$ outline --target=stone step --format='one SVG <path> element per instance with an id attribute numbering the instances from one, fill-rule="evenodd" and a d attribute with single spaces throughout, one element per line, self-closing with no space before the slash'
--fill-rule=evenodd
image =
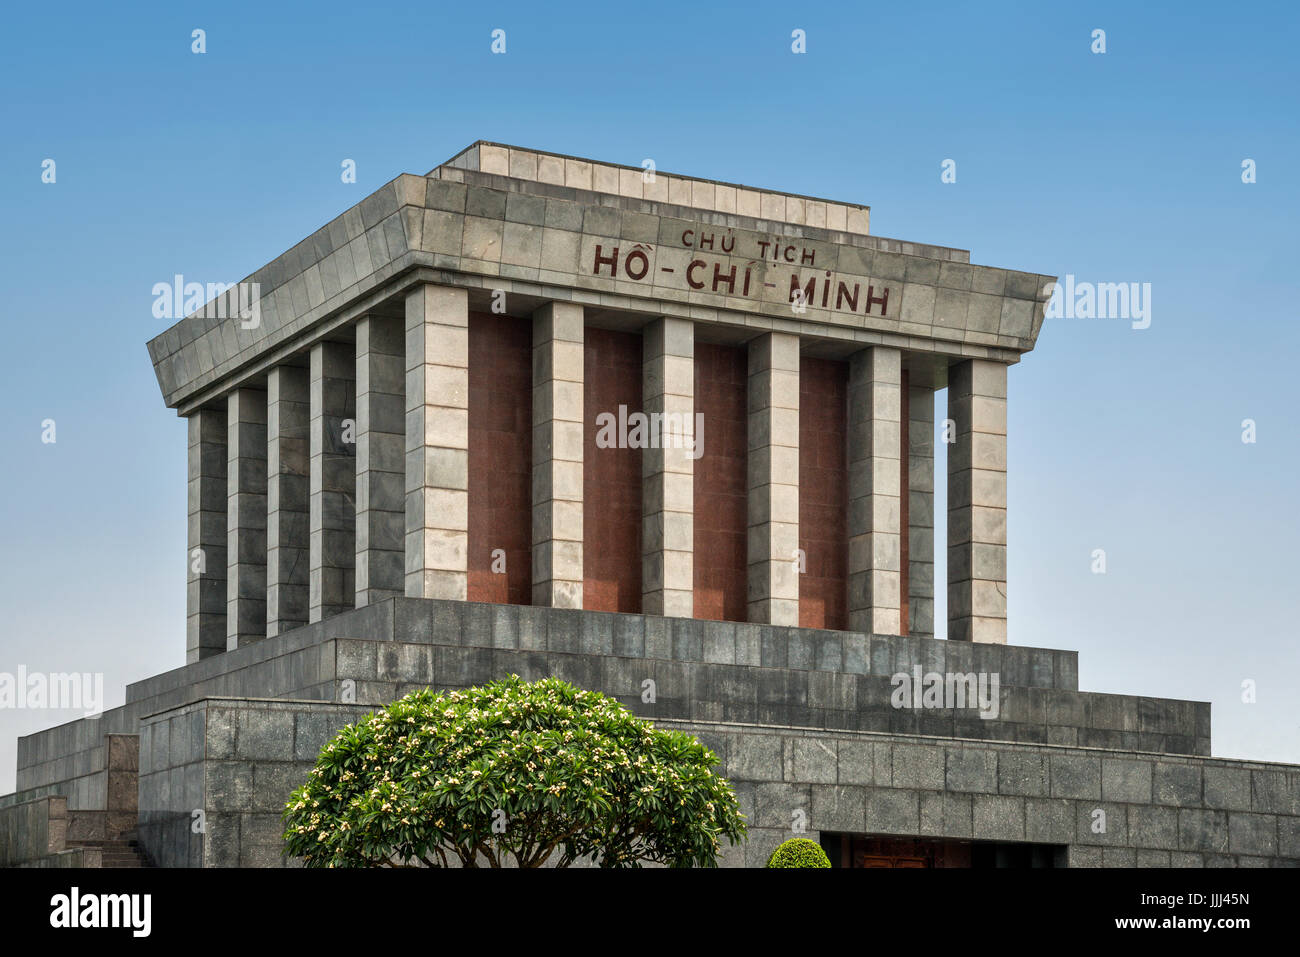
<path id="1" fill-rule="evenodd" d="M 108 841 L 86 841 L 70 842 L 70 846 L 98 849 L 101 853 L 101 868 L 143 868 L 152 866 L 136 840 L 119 839 Z"/>

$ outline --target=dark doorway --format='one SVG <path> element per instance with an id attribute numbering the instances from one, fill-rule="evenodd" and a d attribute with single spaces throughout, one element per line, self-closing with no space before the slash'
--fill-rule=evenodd
<path id="1" fill-rule="evenodd" d="M 915 838 L 823 833 L 819 840 L 833 867 L 856 868 L 899 868 L 918 869 L 941 868 L 1042 868 L 1065 867 L 1067 860 L 1067 846 L 1023 843 L 970 841 L 919 837 Z"/>

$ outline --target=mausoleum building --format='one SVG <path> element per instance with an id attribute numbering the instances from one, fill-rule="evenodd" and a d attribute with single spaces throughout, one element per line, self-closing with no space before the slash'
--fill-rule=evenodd
<path id="1" fill-rule="evenodd" d="M 1035 346 L 1054 276 L 971 263 L 968 251 L 870 235 L 868 207 L 479 141 L 425 176 L 401 175 L 215 299 L 200 294 L 190 314 L 147 344 L 163 397 L 189 423 L 186 666 L 129 686 L 124 707 L 20 739 L 17 794 L 0 799 L 0 864 L 112 863 L 131 839 L 150 863 L 175 866 L 281 866 L 280 810 L 335 730 L 417 687 L 460 688 L 515 673 L 529 679 L 553 675 L 613 696 L 658 723 L 691 731 L 716 751 L 750 821 L 750 842 L 725 853 L 724 864 L 759 866 L 779 841 L 801 834 L 821 841 L 837 866 L 1267 865 L 1300 863 L 1300 768 L 1211 757 L 1209 704 L 1079 691 L 1076 653 L 1007 645 L 1007 371 Z M 935 622 L 935 527 L 946 547 L 946 621 Z M 947 469 L 947 503 L 934 503 L 935 464 Z"/>

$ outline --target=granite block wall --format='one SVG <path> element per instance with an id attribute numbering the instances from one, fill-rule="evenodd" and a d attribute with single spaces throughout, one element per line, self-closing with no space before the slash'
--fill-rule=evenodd
<path id="1" fill-rule="evenodd" d="M 67 831 L 67 799 L 59 796 L 47 796 L 0 808 L 0 866 L 16 866 L 32 862 L 64 849 Z"/>
<path id="2" fill-rule="evenodd" d="M 658 717 L 658 725 L 690 731 L 717 754 L 750 825 L 750 841 L 723 853 L 725 866 L 762 866 L 775 846 L 789 837 L 847 833 L 1044 844 L 1067 848 L 1068 866 L 1300 866 L 1300 768 L 1278 764 L 996 741 L 953 740 L 871 732 L 786 728 Z M 280 814 L 291 791 L 306 778 L 319 750 L 338 729 L 374 710 L 364 705 L 214 698 L 150 717 L 142 725 L 141 840 L 156 861 L 197 866 L 285 866 L 280 847 Z M 389 668 L 359 646 L 341 655 L 350 667 Z M 194 810 L 204 810 L 205 830 L 193 832 Z M 150 827 L 143 825 L 145 806 L 150 809 Z"/>
<path id="3" fill-rule="evenodd" d="M 146 850 L 163 866 L 277 864 L 278 808 L 331 732 L 356 716 L 419 687 L 456 688 L 515 673 L 531 679 L 551 674 L 613 695 L 644 716 L 724 734 L 735 777 L 758 802 L 778 789 L 833 785 L 816 766 L 843 741 L 894 739 L 906 758 L 885 794 L 849 793 L 846 799 L 906 817 L 908 802 L 962 816 L 967 793 L 988 835 L 1012 834 L 999 815 L 1028 813 L 996 798 L 1099 800 L 1123 805 L 1106 811 L 1111 828 L 1168 826 L 1169 814 L 1150 807 L 1179 807 L 1177 840 L 1195 847 L 1096 840 L 1070 843 L 1072 863 L 1099 864 L 1199 854 L 1206 864 L 1251 863 L 1286 858 L 1293 823 L 1283 811 L 1295 794 L 1294 769 L 1230 761 L 1201 766 L 1174 753 L 1209 753 L 1208 704 L 1078 692 L 1075 653 L 1018 646 L 980 645 L 766 625 L 399 597 L 370 605 L 132 684 L 123 707 L 20 740 L 19 793 L 0 799 L 0 809 L 43 795 L 64 795 L 70 808 L 104 808 L 111 790 L 104 735 L 139 733 L 139 833 Z M 998 717 L 986 721 L 969 709 L 897 709 L 890 704 L 892 674 L 925 671 L 997 672 L 1001 680 Z M 979 790 L 989 774 L 1049 759 L 1054 782 L 1044 795 Z M 775 734 L 782 750 L 771 766 L 793 776 L 763 779 L 743 755 L 769 754 Z M 777 835 L 766 811 L 756 829 L 756 848 Z M 641 701 L 644 679 L 655 681 L 655 701 Z M 872 833 L 902 833 L 871 818 Z M 214 699 L 294 699 L 216 704 Z"/>
<path id="4" fill-rule="evenodd" d="M 1004 687 L 985 718 L 974 706 L 943 708 L 893 707 L 890 674 L 856 672 L 830 660 L 826 646 L 819 664 L 816 644 L 796 640 L 792 648 L 739 644 L 724 622 L 705 635 L 672 621 L 640 633 L 626 628 L 617 636 L 621 651 L 615 649 L 614 623 L 589 620 L 596 627 L 572 633 L 548 633 L 545 647 L 510 646 L 506 629 L 496 631 L 496 648 L 468 642 L 460 646 L 338 639 L 335 670 L 337 682 L 352 680 L 357 701 L 384 703 L 427 685 L 440 690 L 480 684 L 514 673 L 530 681 L 551 675 L 611 695 L 642 716 L 872 731 L 1118 748 L 1176 753 L 1197 753 L 1195 703 L 1088 694 L 1070 690 Z M 656 702 L 642 702 L 643 681 L 654 681 Z"/>
<path id="5" fill-rule="evenodd" d="M 772 850 L 785 839 L 828 832 L 1036 843 L 1068 846 L 1068 866 L 1171 866 L 1175 867 L 1300 866 L 1300 769 L 1290 765 L 998 742 L 944 741 L 842 731 L 826 732 L 670 721 L 658 723 L 691 731 L 719 756 L 750 823 L 750 841 L 726 855 L 725 862 L 737 866 L 763 866 Z"/>
<path id="6" fill-rule="evenodd" d="M 281 817 L 291 791 L 304 782 L 320 750 L 338 730 L 374 710 L 361 706 L 241 699 L 211 698 L 146 718 L 141 724 L 140 842 L 159 867 L 284 867 Z"/>
<path id="7" fill-rule="evenodd" d="M 854 685 L 863 702 L 879 701 L 890 692 L 887 676 L 921 666 L 924 670 L 999 673 L 1002 689 L 1030 689 L 1024 693 L 1005 695 L 1001 714 L 1022 728 L 1044 727 L 1047 743 L 1209 752 L 1209 704 L 1115 695 L 1063 694 L 1077 691 L 1077 653 L 1019 646 L 980 645 L 742 623 L 686 620 L 562 609 L 400 598 L 376 603 L 127 686 L 127 704 L 96 719 L 71 722 L 19 740 L 17 794 L 0 798 L 0 805 L 45 794 L 64 794 L 75 809 L 105 807 L 104 733 L 137 733 L 140 717 L 211 695 L 332 699 L 337 695 L 335 650 L 329 639 L 354 637 L 422 644 L 522 651 L 601 654 L 673 662 L 785 668 L 793 672 L 839 672 L 872 678 Z M 945 715 L 920 713 L 915 726 L 948 727 Z M 985 733 L 987 722 L 978 722 L 970 733 Z"/>

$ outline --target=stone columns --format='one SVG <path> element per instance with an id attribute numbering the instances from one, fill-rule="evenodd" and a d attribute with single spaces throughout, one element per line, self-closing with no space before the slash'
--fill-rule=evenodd
<path id="1" fill-rule="evenodd" d="M 267 530 L 266 633 L 269 637 L 309 623 L 309 547 L 310 401 L 309 368 L 278 365 L 268 373 L 267 406 Z"/>
<path id="2" fill-rule="evenodd" d="M 355 607 L 405 595 L 404 521 L 405 517 L 405 400 L 404 325 L 401 319 L 365 315 L 356 324 L 356 498 Z"/>
<path id="3" fill-rule="evenodd" d="M 948 449 L 948 523 L 947 546 L 949 639 L 1005 644 L 1006 640 L 1006 365 L 989 360 L 971 359 L 952 366 L 949 371 L 948 415 L 955 423 L 955 444 Z"/>
<path id="4" fill-rule="evenodd" d="M 850 630 L 872 634 L 895 635 L 901 632 L 901 352 L 895 348 L 869 347 L 850 357 L 847 428 L 849 482 L 848 525 L 848 614 Z"/>
<path id="5" fill-rule="evenodd" d="M 693 616 L 693 465 L 696 448 L 694 405 L 694 326 L 690 320 L 662 317 L 651 322 L 645 329 L 643 352 L 643 407 L 651 422 L 649 442 L 642 454 L 643 497 L 642 572 L 642 611 L 646 614 L 681 617 Z"/>
<path id="6" fill-rule="evenodd" d="M 352 608 L 354 598 L 355 516 L 355 365 L 352 347 L 346 343 L 324 341 L 313 344 L 310 356 L 309 608 L 309 621 L 315 622 Z"/>
<path id="7" fill-rule="evenodd" d="M 928 386 L 908 385 L 905 395 L 907 414 L 908 458 L 906 473 L 908 477 L 907 570 L 908 634 L 918 637 L 934 638 L 934 390 Z"/>
<path id="8" fill-rule="evenodd" d="M 226 649 L 230 650 L 266 637 L 267 529 L 267 393 L 250 388 L 237 388 L 227 395 L 227 426 L 228 460 Z"/>
<path id="9" fill-rule="evenodd" d="M 227 545 L 227 414 L 224 406 L 197 410 L 188 417 L 187 606 L 186 662 L 192 662 L 226 651 Z"/>
<path id="10" fill-rule="evenodd" d="M 405 299 L 405 596 L 466 600 L 468 591 L 468 303 L 466 290 L 421 283 Z"/>
<path id="11" fill-rule="evenodd" d="M 798 626 L 799 406 L 799 336 L 786 333 L 768 333 L 750 341 L 748 352 L 748 447 L 747 476 L 748 500 L 748 617 L 751 622 Z"/>
<path id="12" fill-rule="evenodd" d="M 584 314 L 582 306 L 563 302 L 550 302 L 535 313 L 533 331 L 532 601 L 534 605 L 581 609 L 583 605 L 583 514 Z"/>

